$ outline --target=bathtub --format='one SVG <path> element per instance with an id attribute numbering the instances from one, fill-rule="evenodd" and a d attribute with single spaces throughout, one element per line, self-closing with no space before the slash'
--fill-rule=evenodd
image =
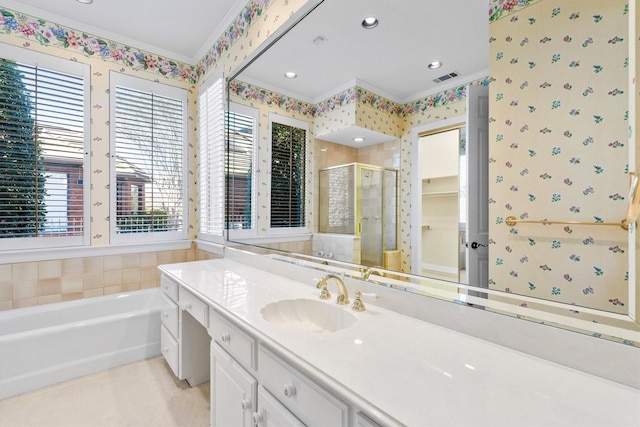
<path id="1" fill-rule="evenodd" d="M 6 398 L 121 365 L 160 355 L 161 303 L 161 289 L 151 289 L 31 307 L 0 312 L 0 399 Z"/>

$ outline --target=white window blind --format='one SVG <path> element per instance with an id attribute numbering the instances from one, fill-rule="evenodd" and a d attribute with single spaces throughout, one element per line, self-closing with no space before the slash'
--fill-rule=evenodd
<path id="1" fill-rule="evenodd" d="M 3 249 L 67 246 L 86 244 L 86 200 L 85 174 L 87 170 L 88 154 L 85 148 L 85 110 L 88 98 L 87 66 L 36 54 L 16 52 L 9 47 L 0 58 L 0 160 L 0 238 L 6 239 L 2 245 Z M 21 56 L 20 61 L 8 57 Z"/>
<path id="2" fill-rule="evenodd" d="M 254 167 L 258 125 L 258 110 L 247 106 L 231 103 L 230 109 L 227 113 L 227 135 L 228 143 L 226 183 L 228 187 L 227 198 L 227 219 L 230 230 L 230 236 L 238 236 L 243 233 L 250 234 L 255 230 L 255 212 L 254 208 L 255 186 L 255 171 Z"/>
<path id="3" fill-rule="evenodd" d="M 306 151 L 308 127 L 306 123 L 292 119 L 280 118 L 273 118 L 271 122 L 271 152 L 270 225 L 272 233 L 279 229 L 286 232 L 306 231 Z"/>
<path id="4" fill-rule="evenodd" d="M 221 242 L 223 237 L 224 229 L 225 197 L 224 166 L 225 151 L 224 124 L 224 81 L 222 77 L 215 76 L 208 79 L 200 88 L 198 106 L 199 110 L 198 119 L 199 136 L 198 141 L 198 153 L 199 165 L 198 174 L 199 192 L 198 196 L 199 204 L 199 238 L 209 240 Z"/>
<path id="5" fill-rule="evenodd" d="M 112 196 L 111 212 L 112 240 L 118 242 L 148 240 L 169 240 L 186 238 L 185 213 L 186 201 L 186 91 L 171 86 L 118 74 L 112 75 L 111 91 L 112 101 L 112 122 L 111 182 Z"/>

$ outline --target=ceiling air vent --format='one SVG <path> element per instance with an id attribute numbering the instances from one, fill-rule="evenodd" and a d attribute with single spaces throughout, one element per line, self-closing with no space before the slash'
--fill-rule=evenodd
<path id="1" fill-rule="evenodd" d="M 434 80 L 435 83 L 439 83 L 452 78 L 459 76 L 459 73 L 455 72 L 450 72 L 452 73 L 446 74 L 435 79 Z"/>

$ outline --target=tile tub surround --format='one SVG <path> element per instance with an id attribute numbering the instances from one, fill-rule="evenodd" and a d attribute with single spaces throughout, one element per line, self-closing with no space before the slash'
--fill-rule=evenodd
<path id="1" fill-rule="evenodd" d="M 293 298 L 318 299 L 318 290 L 310 283 L 303 283 L 225 258 L 215 260 L 165 265 L 159 267 L 172 278 L 296 367 L 331 389 L 346 400 L 367 406 L 369 411 L 379 410 L 406 425 L 475 425 L 479 422 L 491 425 L 555 425 L 569 422 L 574 425 L 631 425 L 640 420 L 640 390 L 609 381 L 568 368 L 501 346 L 368 304 L 368 311 L 353 314 L 359 319 L 353 326 L 330 334 L 319 334 L 299 332 L 277 326 L 264 320 L 260 314 L 260 309 L 270 302 Z M 417 399 L 426 403 L 416 406 Z"/>
<path id="2" fill-rule="evenodd" d="M 137 290 L 158 287 L 160 278 L 157 266 L 161 264 L 192 261 L 212 258 L 216 255 L 194 248 L 188 249 L 73 258 L 41 261 L 0 264 L 0 310 L 5 310 L 79 299 Z"/>

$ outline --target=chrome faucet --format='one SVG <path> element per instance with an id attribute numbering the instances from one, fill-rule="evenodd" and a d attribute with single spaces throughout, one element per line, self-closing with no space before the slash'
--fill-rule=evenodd
<path id="1" fill-rule="evenodd" d="M 321 278 L 318 282 L 316 286 L 319 289 L 323 289 L 320 298 L 322 299 L 326 299 L 330 298 L 330 294 L 327 290 L 327 283 L 329 279 L 334 279 L 338 287 L 338 291 L 339 295 L 336 299 L 336 303 L 340 305 L 345 305 L 349 303 L 348 293 L 345 285 L 343 280 L 338 276 L 334 274 L 327 274 Z"/>

